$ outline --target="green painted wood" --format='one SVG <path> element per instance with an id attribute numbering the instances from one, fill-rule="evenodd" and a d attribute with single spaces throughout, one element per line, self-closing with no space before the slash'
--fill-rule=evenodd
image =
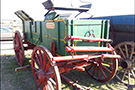
<path id="1" fill-rule="evenodd" d="M 53 20 L 48 20 L 44 21 L 36 21 L 32 22 L 28 21 L 25 21 L 23 27 L 24 25 L 24 32 L 25 32 L 27 36 L 27 40 L 36 45 L 42 45 L 46 47 L 50 50 L 51 50 L 51 43 L 54 39 L 56 47 L 56 54 L 61 55 L 65 55 L 70 54 L 64 50 L 66 45 L 79 46 L 96 46 L 100 47 L 101 46 L 105 46 L 105 44 L 104 43 L 96 42 L 91 42 L 79 40 L 74 40 L 74 42 L 69 42 L 66 37 L 69 35 L 76 36 L 80 36 L 87 37 L 89 36 L 89 32 L 91 33 L 90 37 L 103 38 L 108 38 L 109 30 L 109 21 L 105 20 Z"/>

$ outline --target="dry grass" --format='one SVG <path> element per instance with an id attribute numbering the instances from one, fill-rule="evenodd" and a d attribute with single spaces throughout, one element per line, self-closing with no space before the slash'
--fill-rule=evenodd
<path id="1" fill-rule="evenodd" d="M 33 76 L 31 69 L 31 68 L 24 70 L 16 72 L 15 73 L 15 68 L 19 66 L 16 61 L 14 55 L 2 55 L 1 58 L 1 77 L 0 82 L 1 80 L 1 90 L 35 90 L 35 86 Z M 103 83 L 96 81 L 87 75 L 85 72 L 76 71 L 71 73 L 65 76 L 70 77 L 70 79 L 74 81 L 78 81 L 79 84 L 82 85 L 89 87 L 95 90 L 125 90 L 130 89 L 128 90 L 133 90 L 133 89 L 134 88 L 129 87 L 129 88 L 122 83 L 121 83 L 115 78 L 105 83 Z M 74 89 L 71 85 L 67 84 L 64 80 L 62 80 L 62 84 L 63 90 L 74 90 Z M 31 59 L 30 57 L 31 53 L 27 53 L 25 60 L 25 65 L 29 64 L 30 66 L 29 60 Z"/>

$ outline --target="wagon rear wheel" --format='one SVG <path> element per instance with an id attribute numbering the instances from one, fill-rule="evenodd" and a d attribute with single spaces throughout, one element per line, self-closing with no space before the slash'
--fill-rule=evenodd
<path id="1" fill-rule="evenodd" d="M 15 54 L 17 61 L 20 66 L 23 66 L 24 62 L 24 49 L 22 41 L 22 38 L 19 31 L 15 31 L 15 34 L 13 42 L 14 44 L 14 48 Z"/>
<path id="2" fill-rule="evenodd" d="M 105 82 L 111 79 L 115 76 L 117 69 L 118 65 L 117 67 L 118 62 L 117 59 L 107 59 L 97 58 L 90 61 L 90 63 L 91 65 L 88 67 L 86 67 L 86 71 L 88 74 L 89 75 L 95 79 L 96 80 L 103 82 Z"/>
<path id="3" fill-rule="evenodd" d="M 38 90 L 61 90 L 61 81 L 58 68 L 55 62 L 53 61 L 52 60 L 53 56 L 52 55 L 47 48 L 46 48 L 42 46 L 36 46 L 33 51 L 32 56 L 32 63 L 31 61 L 32 65 L 31 64 L 32 68 L 32 69 L 34 77 L 35 84 Z"/>
<path id="4" fill-rule="evenodd" d="M 119 64 L 118 69 L 116 76 L 118 79 L 119 80 L 125 84 L 125 85 L 130 86 L 134 86 L 135 88 L 135 43 L 133 42 L 121 42 L 123 43 L 119 43 L 119 44 L 115 46 L 115 51 L 116 49 L 117 54 L 121 55 L 122 59 L 121 57 L 121 60 L 119 60 Z"/>

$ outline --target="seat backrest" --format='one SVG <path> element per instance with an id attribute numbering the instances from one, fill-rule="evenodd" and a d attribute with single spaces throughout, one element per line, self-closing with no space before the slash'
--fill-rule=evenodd
<path id="1" fill-rule="evenodd" d="M 30 17 L 27 13 L 22 10 L 18 10 L 20 11 L 16 11 L 15 14 L 23 21 L 34 21 L 34 19 Z"/>

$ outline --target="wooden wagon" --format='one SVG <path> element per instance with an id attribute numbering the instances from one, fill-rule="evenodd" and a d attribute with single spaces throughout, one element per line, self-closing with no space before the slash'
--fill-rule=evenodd
<path id="1" fill-rule="evenodd" d="M 69 81 L 63 74 L 72 70 L 84 71 L 89 74 L 88 75 L 92 77 L 96 80 L 103 82 L 105 82 L 113 78 L 115 75 L 117 71 L 118 65 L 118 59 L 120 59 L 120 55 L 116 55 L 114 48 L 109 44 L 113 41 L 110 39 L 108 39 L 109 35 L 109 21 L 107 20 L 82 20 L 84 19 L 79 20 L 75 18 L 75 17 L 71 19 L 63 17 L 63 16 L 58 14 L 53 10 L 62 10 L 79 11 L 79 14 L 86 12 L 90 9 L 88 8 L 69 8 L 59 7 L 53 6 L 53 3 L 49 0 L 43 3 L 43 4 L 48 11 L 45 15 L 45 20 L 43 21 L 35 21 L 30 17 L 25 12 L 21 10 L 14 13 L 23 20 L 23 39 L 21 36 L 19 32 L 17 31 L 15 32 L 14 43 L 14 48 L 17 61 L 20 66 L 24 66 L 24 51 L 27 50 L 31 49 L 33 50 L 31 60 L 31 65 L 33 73 L 34 79 L 37 89 L 50 90 L 61 90 L 61 77 L 73 86 L 79 89 L 83 89 L 80 86 Z"/>

